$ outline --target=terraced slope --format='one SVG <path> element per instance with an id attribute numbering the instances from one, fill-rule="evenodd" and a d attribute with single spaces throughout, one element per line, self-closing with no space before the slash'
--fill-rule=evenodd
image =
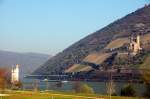
<path id="1" fill-rule="evenodd" d="M 75 64 L 69 68 L 65 70 L 66 73 L 71 72 L 75 72 L 88 71 L 93 70 L 93 68 L 91 66 L 78 64 Z"/>
<path id="2" fill-rule="evenodd" d="M 88 55 L 83 61 L 97 64 L 101 64 L 103 62 L 109 57 L 113 54 L 111 53 L 95 53 Z"/>

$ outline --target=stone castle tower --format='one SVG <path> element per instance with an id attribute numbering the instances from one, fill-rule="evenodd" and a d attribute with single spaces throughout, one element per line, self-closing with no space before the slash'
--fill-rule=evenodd
<path id="1" fill-rule="evenodd" d="M 129 49 L 132 55 L 136 55 L 142 48 L 141 49 L 140 39 L 140 35 L 136 35 L 135 37 L 131 36 L 130 41 L 130 45 Z"/>
<path id="2" fill-rule="evenodd" d="M 14 67 L 12 67 L 11 76 L 11 83 L 14 84 L 15 82 L 19 82 L 19 65 L 18 64 Z"/>

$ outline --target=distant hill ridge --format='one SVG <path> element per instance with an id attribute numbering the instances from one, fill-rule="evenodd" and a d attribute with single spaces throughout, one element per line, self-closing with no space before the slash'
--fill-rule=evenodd
<path id="1" fill-rule="evenodd" d="M 19 64 L 20 66 L 20 71 L 21 79 L 24 75 L 25 74 L 30 73 L 32 72 L 45 62 L 52 56 L 44 54 L 36 53 L 20 53 L 16 52 L 4 51 L 0 50 L 0 67 L 3 68 L 7 68 L 11 69 L 12 65 L 14 65 Z"/>
<path id="2" fill-rule="evenodd" d="M 82 39 L 69 47 L 63 51 L 59 53 L 55 56 L 50 59 L 33 73 L 36 74 L 49 74 L 54 73 L 63 72 L 68 68 L 74 64 L 78 64 L 79 63 L 87 56 L 91 53 L 100 51 L 105 48 L 108 44 L 115 40 L 115 39 L 124 37 L 128 37 L 132 34 L 137 34 L 142 33 L 143 35 L 147 33 L 150 33 L 150 5 L 148 5 L 144 7 L 137 10 L 138 11 L 133 12 L 122 18 L 117 20 L 116 21 L 101 29 Z"/>

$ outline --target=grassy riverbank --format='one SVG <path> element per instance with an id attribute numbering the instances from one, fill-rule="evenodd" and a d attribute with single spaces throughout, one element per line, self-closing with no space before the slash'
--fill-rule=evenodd
<path id="1" fill-rule="evenodd" d="M 65 92 L 57 92 L 53 91 L 45 92 L 41 92 L 25 91 L 10 91 L 6 93 L 8 94 L 8 96 L 4 96 L 0 99 L 109 99 L 109 97 L 108 96 L 104 96 L 95 94 L 80 94 Z M 142 98 L 134 97 L 124 97 L 116 96 L 112 96 L 112 99 L 140 99 Z"/>

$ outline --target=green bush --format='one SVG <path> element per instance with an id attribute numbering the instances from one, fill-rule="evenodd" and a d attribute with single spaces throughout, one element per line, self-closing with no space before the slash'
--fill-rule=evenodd
<path id="1" fill-rule="evenodd" d="M 117 96 L 117 93 L 115 92 L 110 95 L 112 96 Z"/>
<path id="2" fill-rule="evenodd" d="M 81 82 L 76 82 L 75 84 L 74 82 L 73 90 L 77 93 L 86 93 L 93 94 L 94 93 L 93 89 L 86 84 L 80 83 Z"/>
<path id="3" fill-rule="evenodd" d="M 19 90 L 23 85 L 21 81 L 15 81 L 14 83 L 13 81 L 12 88 L 11 89 L 15 90 Z"/>
<path id="4" fill-rule="evenodd" d="M 116 87 L 114 82 L 112 81 L 111 81 L 107 83 L 107 93 L 112 96 L 117 96 L 117 95 L 115 87 Z"/>
<path id="5" fill-rule="evenodd" d="M 144 93 L 144 96 L 150 98 L 150 84 L 146 84 L 145 87 L 146 89 Z"/>
<path id="6" fill-rule="evenodd" d="M 131 84 L 127 84 L 129 85 L 125 85 L 121 90 L 121 94 L 120 92 L 121 96 L 135 96 L 136 91 L 135 90 Z"/>

